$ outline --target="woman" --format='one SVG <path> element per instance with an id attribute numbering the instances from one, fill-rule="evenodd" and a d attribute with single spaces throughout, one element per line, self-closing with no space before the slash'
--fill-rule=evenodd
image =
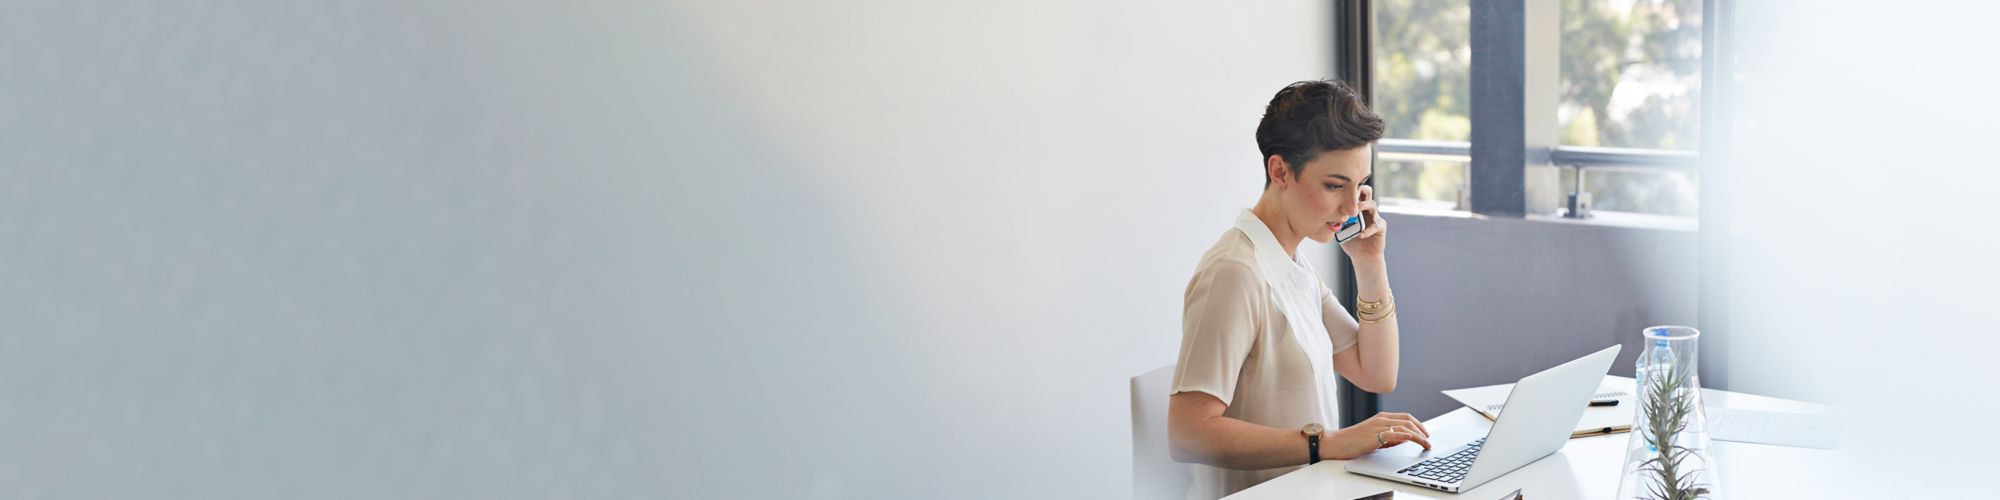
<path id="1" fill-rule="evenodd" d="M 1355 425 L 1337 430 L 1336 373 L 1366 391 L 1385 394 L 1396 387 L 1399 333 L 1384 258 L 1387 225 L 1377 211 L 1370 187 L 1360 185 L 1371 175 L 1370 145 L 1382 135 L 1383 123 L 1350 88 L 1337 81 L 1309 81 L 1288 85 L 1271 100 L 1256 132 L 1265 186 L 1261 196 L 1202 258 L 1185 294 L 1183 339 L 1169 404 L 1169 446 L 1175 460 L 1196 464 L 1189 498 L 1219 498 L 1322 459 L 1347 459 L 1410 441 L 1429 449 L 1428 430 L 1409 414 L 1381 413 Z M 1354 266 L 1358 287 L 1357 315 L 1349 315 L 1296 250 L 1302 238 L 1329 243 L 1342 221 L 1359 213 L 1368 229 L 1340 245 Z"/>

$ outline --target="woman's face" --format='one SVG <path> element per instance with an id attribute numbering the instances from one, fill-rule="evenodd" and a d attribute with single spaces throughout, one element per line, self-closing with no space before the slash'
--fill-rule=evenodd
<path id="1" fill-rule="evenodd" d="M 1300 175 L 1295 179 L 1288 179 L 1289 184 L 1280 197 L 1294 233 L 1321 243 L 1329 243 L 1342 222 L 1359 212 L 1361 185 L 1372 174 L 1369 162 L 1372 145 L 1322 153 L 1307 163 Z"/>

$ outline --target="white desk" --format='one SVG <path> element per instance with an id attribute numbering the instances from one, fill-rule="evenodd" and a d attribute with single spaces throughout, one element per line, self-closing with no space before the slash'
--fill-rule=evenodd
<path id="1" fill-rule="evenodd" d="M 1518 488 L 1526 498 L 1536 500 L 1603 499 L 1616 496 L 1624 450 L 1629 432 L 1571 439 L 1562 450 L 1462 494 L 1453 494 L 1345 472 L 1344 461 L 1330 460 L 1289 473 L 1226 498 L 1233 500 L 1283 499 L 1316 499 L 1349 500 L 1393 489 L 1396 499 L 1419 498 L 1462 500 L 1494 500 Z M 1829 477 L 1842 450 L 1823 450 L 1716 441 L 1711 452 L 1719 468 L 1721 485 L 1719 498 L 1841 498 L 1840 481 Z M 1704 403 L 1708 409 L 1724 408 L 1792 412 L 1830 412 L 1834 409 L 1815 404 L 1709 389 L 1704 389 Z M 1468 408 L 1461 407 L 1424 423 L 1435 436 L 1456 426 L 1461 431 L 1479 433 L 1491 427 L 1491 422 Z M 1415 444 L 1406 444 L 1376 453 L 1412 453 L 1422 451 Z M 1632 378 L 1606 376 L 1605 385 L 1632 387 Z"/>

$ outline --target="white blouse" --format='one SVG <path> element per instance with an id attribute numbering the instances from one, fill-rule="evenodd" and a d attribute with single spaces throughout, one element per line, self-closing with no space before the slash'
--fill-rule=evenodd
<path id="1" fill-rule="evenodd" d="M 1288 258 L 1269 228 L 1249 210 L 1244 210 L 1235 224 L 1202 258 L 1185 293 L 1182 343 L 1173 384 L 1173 393 L 1193 391 L 1211 394 L 1227 405 L 1224 416 L 1270 427 L 1296 430 L 1313 421 L 1336 429 L 1338 414 L 1333 355 L 1356 344 L 1358 325 L 1335 300 L 1306 260 Z M 1190 463 L 1194 480 L 1187 499 L 1217 499 L 1299 468 L 1295 466 L 1261 470 L 1234 470 Z M 1302 461 L 1308 452 L 1303 438 L 1297 452 Z"/>

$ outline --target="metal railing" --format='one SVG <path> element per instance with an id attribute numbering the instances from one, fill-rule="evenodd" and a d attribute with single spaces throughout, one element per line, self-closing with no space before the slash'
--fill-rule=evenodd
<path id="1" fill-rule="evenodd" d="M 1558 146 L 1543 152 L 1550 166 L 1573 169 L 1575 174 L 1564 216 L 1571 218 L 1589 218 L 1592 195 L 1583 189 L 1586 171 L 1595 170 L 1656 171 L 1661 169 L 1687 171 L 1699 169 L 1701 157 L 1697 151 L 1573 146 Z M 1384 138 L 1376 142 L 1377 159 L 1392 161 L 1442 161 L 1470 163 L 1470 142 Z"/>

